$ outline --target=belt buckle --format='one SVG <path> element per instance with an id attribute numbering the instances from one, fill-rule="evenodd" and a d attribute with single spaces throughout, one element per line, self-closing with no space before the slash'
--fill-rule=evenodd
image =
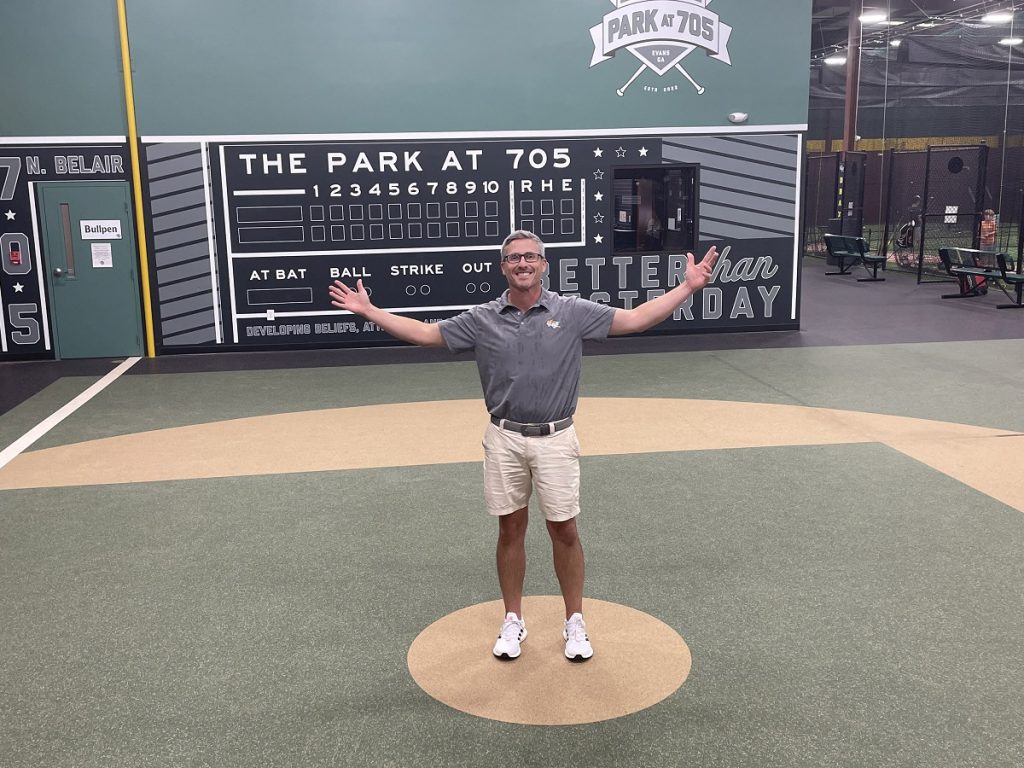
<path id="1" fill-rule="evenodd" d="M 523 436 L 547 436 L 550 432 L 550 428 L 548 424 L 542 424 L 538 425 L 524 425 L 522 432 Z"/>

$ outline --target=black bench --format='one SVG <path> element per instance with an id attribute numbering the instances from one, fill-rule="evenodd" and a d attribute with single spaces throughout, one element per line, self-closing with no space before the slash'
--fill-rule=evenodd
<path id="1" fill-rule="evenodd" d="M 838 271 L 826 272 L 825 275 L 849 275 L 851 269 L 859 263 L 864 266 L 866 270 L 870 271 L 871 277 L 858 278 L 858 282 L 881 281 L 885 279 L 877 276 L 878 268 L 885 263 L 886 257 L 871 253 L 866 239 L 862 237 L 828 234 L 824 236 L 827 251 L 831 260 L 839 267 Z"/>
<path id="2" fill-rule="evenodd" d="M 938 249 L 940 259 L 946 272 L 958 282 L 959 292 L 954 294 L 945 294 L 941 298 L 964 298 L 985 295 L 990 282 L 1000 278 L 1000 272 L 994 260 L 995 254 L 974 249 L 947 247 Z"/>
<path id="3" fill-rule="evenodd" d="M 996 252 L 991 251 L 960 247 L 954 249 L 962 264 L 998 272 L 996 256 Z"/>
<path id="4" fill-rule="evenodd" d="M 939 258 L 942 262 L 942 267 L 959 288 L 959 293 L 948 293 L 943 295 L 942 299 L 964 299 L 974 296 L 982 296 L 988 293 L 988 281 L 998 275 L 998 269 L 993 266 L 987 266 L 976 258 L 980 252 L 969 248 L 939 248 Z"/>
<path id="5" fill-rule="evenodd" d="M 1024 275 L 1020 271 L 1022 265 L 1018 262 L 1017 271 L 1012 271 L 1008 266 L 1008 261 L 1005 254 L 999 253 L 996 256 L 997 264 L 1000 275 L 999 279 L 1004 283 L 1004 291 L 1016 303 L 997 305 L 997 308 L 1022 308 L 1022 293 L 1024 293 Z M 1013 287 L 1016 296 L 1011 296 L 1008 290 L 1009 287 Z"/>

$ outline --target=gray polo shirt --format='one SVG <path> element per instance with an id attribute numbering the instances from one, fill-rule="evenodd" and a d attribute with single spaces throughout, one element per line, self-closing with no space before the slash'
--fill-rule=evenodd
<path id="1" fill-rule="evenodd" d="M 544 423 L 559 420 L 573 414 L 577 406 L 583 340 L 601 340 L 607 337 L 616 309 L 612 307 L 573 296 L 562 296 L 545 289 L 535 303 L 525 314 L 507 301 L 507 291 L 500 298 L 472 308 L 439 324 L 441 333 L 449 349 L 454 352 L 474 350 L 487 409 L 494 416 L 524 423 Z"/>

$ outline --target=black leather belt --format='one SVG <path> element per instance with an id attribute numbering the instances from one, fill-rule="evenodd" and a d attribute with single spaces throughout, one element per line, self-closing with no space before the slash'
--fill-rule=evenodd
<path id="1" fill-rule="evenodd" d="M 572 417 L 568 417 L 559 421 L 547 423 L 520 423 L 501 418 L 491 415 L 491 423 L 505 430 L 516 432 L 524 436 L 546 436 L 565 429 L 574 423 Z"/>

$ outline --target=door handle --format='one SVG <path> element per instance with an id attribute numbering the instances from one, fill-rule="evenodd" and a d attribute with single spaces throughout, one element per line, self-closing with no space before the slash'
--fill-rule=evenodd
<path id="1" fill-rule="evenodd" d="M 53 269 L 53 275 L 56 277 L 62 277 L 64 274 L 64 270 L 58 267 Z"/>

